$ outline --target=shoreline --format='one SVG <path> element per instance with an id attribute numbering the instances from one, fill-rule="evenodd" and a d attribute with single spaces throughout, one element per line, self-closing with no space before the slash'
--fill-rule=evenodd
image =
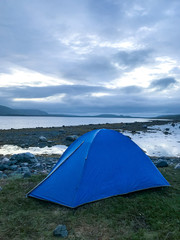
<path id="1" fill-rule="evenodd" d="M 0 146 L 8 144 L 11 145 L 16 145 L 21 147 L 24 143 L 28 147 L 34 147 L 39 146 L 39 147 L 59 145 L 65 145 L 69 146 L 72 142 L 72 140 L 66 138 L 73 135 L 78 137 L 82 135 L 87 132 L 97 129 L 104 128 L 110 129 L 117 130 L 121 132 L 128 131 L 132 132 L 141 131 L 146 132 L 150 126 L 159 125 L 163 125 L 169 123 L 176 123 L 180 121 L 166 120 L 151 120 L 153 121 L 144 122 L 122 123 L 115 123 L 97 124 L 93 124 L 73 126 L 51 127 L 45 127 L 47 128 L 41 127 L 32 128 L 12 129 L 14 128 L 8 129 L 0 129 Z M 47 143 L 39 142 L 39 137 L 43 136 L 47 139 Z"/>

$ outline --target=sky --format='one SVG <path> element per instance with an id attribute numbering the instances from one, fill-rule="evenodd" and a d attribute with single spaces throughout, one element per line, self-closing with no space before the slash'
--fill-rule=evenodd
<path id="1" fill-rule="evenodd" d="M 53 113 L 89 115 L 88 114 L 110 113 L 137 116 L 151 116 L 180 113 L 180 8 L 180 0 L 67 0 L 0 0 L 0 105 L 16 108 L 38 109 Z"/>

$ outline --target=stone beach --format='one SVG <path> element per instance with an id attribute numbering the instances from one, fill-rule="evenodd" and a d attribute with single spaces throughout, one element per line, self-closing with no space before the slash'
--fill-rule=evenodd
<path id="1" fill-rule="evenodd" d="M 64 145 L 68 146 L 80 136 L 89 131 L 102 128 L 113 129 L 122 132 L 128 131 L 134 134 L 138 131 L 146 132 L 149 127 L 156 125 L 162 125 L 168 123 L 174 124 L 177 122 L 167 121 L 160 121 L 156 120 L 149 122 L 122 123 L 112 124 L 94 124 L 75 126 L 67 126 L 59 127 L 43 128 L 21 129 L 0 130 L 0 146 L 7 145 L 16 145 L 22 148 L 35 147 L 43 148 L 47 146 L 47 147 L 51 147 L 55 145 Z M 26 177 L 31 177 L 32 174 L 48 174 L 49 172 L 57 162 L 61 155 L 61 154 L 44 155 L 40 155 L 34 156 L 32 153 L 28 152 L 26 153 L 22 153 L 10 155 L 0 155 L 0 178 L 4 178 L 13 177 L 17 178 Z M 169 165 L 174 165 L 175 168 L 179 162 L 179 157 L 151 157 L 152 161 L 159 167 L 165 167 Z"/>

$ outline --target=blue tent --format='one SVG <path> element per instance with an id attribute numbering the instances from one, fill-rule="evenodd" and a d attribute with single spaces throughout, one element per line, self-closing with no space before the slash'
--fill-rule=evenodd
<path id="1" fill-rule="evenodd" d="M 114 130 L 100 129 L 89 132 L 78 138 L 75 142 L 71 144 L 61 157 L 55 166 L 46 178 L 41 182 L 31 191 L 27 195 L 27 196 L 49 201 L 73 208 L 86 203 L 113 196 L 132 192 L 150 188 L 165 186 L 169 186 L 169 184 L 155 166 L 147 155 L 128 137 Z"/>

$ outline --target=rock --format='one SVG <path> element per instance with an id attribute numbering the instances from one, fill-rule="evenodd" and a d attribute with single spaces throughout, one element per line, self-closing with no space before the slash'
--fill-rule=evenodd
<path id="1" fill-rule="evenodd" d="M 39 139 L 40 142 L 47 142 L 47 138 L 43 136 L 40 136 Z"/>
<path id="2" fill-rule="evenodd" d="M 23 174 L 23 178 L 30 178 L 31 177 L 31 173 L 30 172 L 26 172 Z"/>
<path id="3" fill-rule="evenodd" d="M 33 163 L 37 163 L 38 161 L 34 155 L 28 152 L 27 153 L 15 154 L 11 156 L 10 161 L 17 161 L 18 163 L 21 162 L 27 162 L 32 164 Z"/>
<path id="4" fill-rule="evenodd" d="M 8 164 L 9 163 L 9 159 L 5 157 L 5 159 L 4 157 L 1 161 L 2 164 Z"/>
<path id="5" fill-rule="evenodd" d="M 173 168 L 175 169 L 179 169 L 180 171 L 180 163 L 179 163 Z"/>
<path id="6" fill-rule="evenodd" d="M 77 135 L 70 135 L 66 137 L 66 140 L 70 141 L 74 141 L 79 137 Z"/>
<path id="7" fill-rule="evenodd" d="M 56 236 L 63 237 L 64 238 L 68 236 L 68 232 L 66 228 L 66 225 L 58 225 L 53 232 L 53 235 Z"/>
<path id="8" fill-rule="evenodd" d="M 175 123 L 172 123 L 171 126 L 175 127 Z"/>
<path id="9" fill-rule="evenodd" d="M 6 179 L 8 177 L 7 174 L 4 173 L 2 176 L 3 179 Z"/>
<path id="10" fill-rule="evenodd" d="M 43 166 L 39 163 L 35 163 L 32 167 L 32 168 L 43 169 Z"/>
<path id="11" fill-rule="evenodd" d="M 3 173 L 4 172 L 0 171 L 0 180 L 3 176 Z"/>
<path id="12" fill-rule="evenodd" d="M 22 168 L 18 168 L 16 172 L 19 173 L 23 173 L 30 172 L 30 169 L 27 167 L 20 167 Z"/>
<path id="13" fill-rule="evenodd" d="M 13 165 L 9 167 L 9 170 L 16 171 L 18 169 L 18 165 Z"/>
<path id="14" fill-rule="evenodd" d="M 21 144 L 20 146 L 23 148 L 29 147 L 28 146 L 27 142 L 26 144 Z"/>
<path id="15" fill-rule="evenodd" d="M 67 132 L 64 130 L 59 130 L 60 135 L 61 134 L 65 134 Z"/>
<path id="16" fill-rule="evenodd" d="M 19 165 L 22 167 L 26 167 L 30 164 L 26 162 L 22 163 Z"/>
<path id="17" fill-rule="evenodd" d="M 8 170 L 9 168 L 10 167 L 6 164 L 1 164 L 0 167 L 0 171 Z"/>
<path id="18" fill-rule="evenodd" d="M 147 125 L 144 124 L 142 127 L 146 129 L 147 129 Z"/>
<path id="19" fill-rule="evenodd" d="M 161 160 L 157 162 L 156 167 L 168 167 L 168 163 L 167 162 L 163 160 L 162 162 Z"/>

